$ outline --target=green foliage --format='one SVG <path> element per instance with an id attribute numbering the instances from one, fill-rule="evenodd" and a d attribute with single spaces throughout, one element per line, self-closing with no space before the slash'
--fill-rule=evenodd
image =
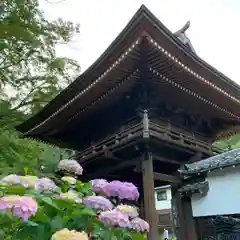
<path id="1" fill-rule="evenodd" d="M 98 218 L 99 211 L 87 207 L 81 203 L 76 203 L 73 199 L 63 198 L 59 198 L 59 193 L 41 192 L 35 189 L 27 188 L 20 185 L 2 185 L 0 187 L 0 196 L 7 196 L 13 195 L 22 196 L 27 196 L 37 201 L 38 207 L 37 213 L 31 217 L 25 222 L 18 217 L 13 216 L 12 211 L 2 210 L 0 212 L 0 222 L 2 233 L 5 239 L 12 240 L 41 240 L 50 240 L 54 233 L 64 228 L 73 229 L 80 232 L 84 231 L 92 236 L 92 239 L 101 240 L 116 240 L 120 239 L 125 240 L 144 240 L 145 236 L 142 234 L 125 228 L 111 227 L 111 228 L 104 225 Z M 79 197 L 86 196 L 90 196 L 95 194 L 90 187 L 90 184 L 77 181 L 76 185 L 67 185 L 67 189 L 64 191 L 73 191 L 79 195 Z M 61 182 L 66 188 L 66 183 Z M 76 186 L 81 186 L 81 189 L 80 189 Z"/>
<path id="2" fill-rule="evenodd" d="M 228 139 L 229 140 L 215 142 L 214 145 L 219 148 L 224 150 L 227 151 L 234 149 L 240 148 L 240 135 L 238 134 L 239 135 L 235 135 Z"/>
<path id="3" fill-rule="evenodd" d="M 79 31 L 79 26 L 61 19 L 51 22 L 46 19 L 40 10 L 38 0 L 2 0 L 1 5 L 0 26 L 1 30 L 0 37 L 0 69 L 1 83 L 0 88 L 4 91 L 8 98 L 14 109 L 24 109 L 34 113 L 38 111 L 57 94 L 65 86 L 69 83 L 73 73 L 79 70 L 79 66 L 75 61 L 70 59 L 57 57 L 55 51 L 56 44 L 65 44 L 69 42 L 74 34 Z"/>
<path id="4" fill-rule="evenodd" d="M 71 59 L 61 58 L 56 56 L 55 47 L 58 44 L 66 44 L 71 41 L 72 36 L 79 31 L 79 26 L 61 19 L 54 21 L 48 21 L 40 10 L 38 0 L 2 0 L 0 6 L 0 107 L 0 174 L 11 172 L 22 173 L 24 166 L 28 165 L 35 173 L 39 173 L 41 166 L 44 166 L 44 172 L 53 172 L 53 170 L 65 151 L 47 145 L 39 142 L 27 139 L 21 139 L 20 134 L 15 131 L 14 127 L 39 110 L 62 90 L 70 81 L 75 73 L 79 71 L 79 67 L 77 63 Z"/>
<path id="5" fill-rule="evenodd" d="M 12 114 L 7 114 L 1 117 L 0 118 L 0 175 L 14 172 L 18 174 L 22 174 L 24 166 L 28 165 L 29 169 L 31 169 L 35 175 L 41 172 L 45 174 L 49 174 L 54 173 L 55 168 L 60 159 L 66 158 L 70 157 L 73 153 L 68 151 L 57 148 L 34 140 L 23 138 L 22 139 L 20 135 L 14 128 L 15 125 L 22 121 L 24 115 L 22 112 L 15 110 L 14 111 L 10 109 L 10 104 L 6 101 L 0 101 L 0 108 L 3 112 L 5 111 Z"/>
<path id="6" fill-rule="evenodd" d="M 41 164 L 43 152 L 44 151 L 43 144 L 33 141 L 27 139 L 23 139 L 19 138 L 18 133 L 9 130 L 5 130 L 0 132 L 0 175 L 15 172 L 19 173 L 23 173 L 23 166 L 27 161 L 29 165 L 29 168 L 34 170 L 37 174 L 40 171 L 39 164 Z"/>

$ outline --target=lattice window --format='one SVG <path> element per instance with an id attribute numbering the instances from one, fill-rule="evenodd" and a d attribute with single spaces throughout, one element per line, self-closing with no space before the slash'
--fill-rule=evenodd
<path id="1" fill-rule="evenodd" d="M 162 201 L 167 200 L 167 191 L 165 190 L 158 190 L 157 193 L 157 201 Z"/>

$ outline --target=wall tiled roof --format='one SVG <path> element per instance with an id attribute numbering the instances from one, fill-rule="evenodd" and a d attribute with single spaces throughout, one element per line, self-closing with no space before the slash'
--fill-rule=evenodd
<path id="1" fill-rule="evenodd" d="M 184 167 L 184 169 L 180 169 L 179 172 L 183 175 L 189 175 L 193 174 L 193 175 L 198 173 L 216 169 L 240 164 L 240 148 L 238 149 L 236 149 L 217 155 L 211 157 L 200 161 L 189 164 L 185 164 Z"/>

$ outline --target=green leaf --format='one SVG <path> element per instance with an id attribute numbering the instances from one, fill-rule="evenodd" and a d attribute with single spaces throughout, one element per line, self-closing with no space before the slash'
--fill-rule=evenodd
<path id="1" fill-rule="evenodd" d="M 34 220 L 38 222 L 45 223 L 49 223 L 50 221 L 48 216 L 44 213 L 42 208 L 40 209 L 39 209 L 34 217 Z"/>
<path id="2" fill-rule="evenodd" d="M 68 209 L 70 210 L 74 209 L 75 205 L 72 200 L 57 198 L 59 199 L 54 199 L 54 203 L 58 206 L 59 209 Z"/>
<path id="3" fill-rule="evenodd" d="M 70 184 L 69 184 L 66 182 L 62 182 L 61 187 L 61 191 L 64 193 L 68 192 L 70 188 Z"/>
<path id="4" fill-rule="evenodd" d="M 92 216 L 96 216 L 97 215 L 95 211 L 93 209 L 89 208 L 84 208 L 84 209 L 76 211 L 73 212 L 72 215 L 73 216 L 87 215 Z"/>
<path id="5" fill-rule="evenodd" d="M 43 197 L 41 200 L 46 204 L 51 207 L 59 211 L 60 211 L 59 206 L 58 208 L 57 204 L 54 203 L 50 197 Z"/>
<path id="6" fill-rule="evenodd" d="M 37 227 L 38 225 L 38 223 L 28 220 L 27 222 L 26 220 L 26 224 L 30 226 Z"/>
<path id="7" fill-rule="evenodd" d="M 13 185 L 8 187 L 7 187 L 5 191 L 5 193 L 9 194 L 24 195 L 25 195 L 27 191 L 26 187 L 25 189 L 22 185 Z"/>
<path id="8" fill-rule="evenodd" d="M 62 219 L 60 215 L 58 215 L 52 220 L 51 225 L 51 227 L 53 231 L 59 230 L 59 229 L 63 228 L 63 223 Z"/>
<path id="9" fill-rule="evenodd" d="M 129 236 L 131 238 L 129 239 L 136 240 L 145 240 L 146 239 L 144 235 L 144 234 L 137 232 L 132 233 L 126 234 L 125 232 L 125 236 Z"/>

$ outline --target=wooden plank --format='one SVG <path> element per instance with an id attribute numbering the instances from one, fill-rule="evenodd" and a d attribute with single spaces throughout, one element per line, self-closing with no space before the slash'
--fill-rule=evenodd
<path id="1" fill-rule="evenodd" d="M 153 174 L 154 178 L 154 180 L 158 180 L 167 182 L 171 183 L 175 183 L 180 184 L 182 182 L 181 178 L 180 178 L 176 176 L 169 175 L 161 173 L 154 172 Z"/>
<path id="2" fill-rule="evenodd" d="M 159 239 L 158 230 L 158 222 L 157 213 L 155 205 L 155 191 L 154 187 L 153 168 L 153 164 L 152 157 L 151 153 L 147 152 L 143 155 L 142 164 L 142 178 L 143 182 L 144 198 L 144 202 L 145 218 L 147 222 L 148 222 L 150 226 L 150 230 L 148 234 L 148 240 L 154 240 Z"/>

